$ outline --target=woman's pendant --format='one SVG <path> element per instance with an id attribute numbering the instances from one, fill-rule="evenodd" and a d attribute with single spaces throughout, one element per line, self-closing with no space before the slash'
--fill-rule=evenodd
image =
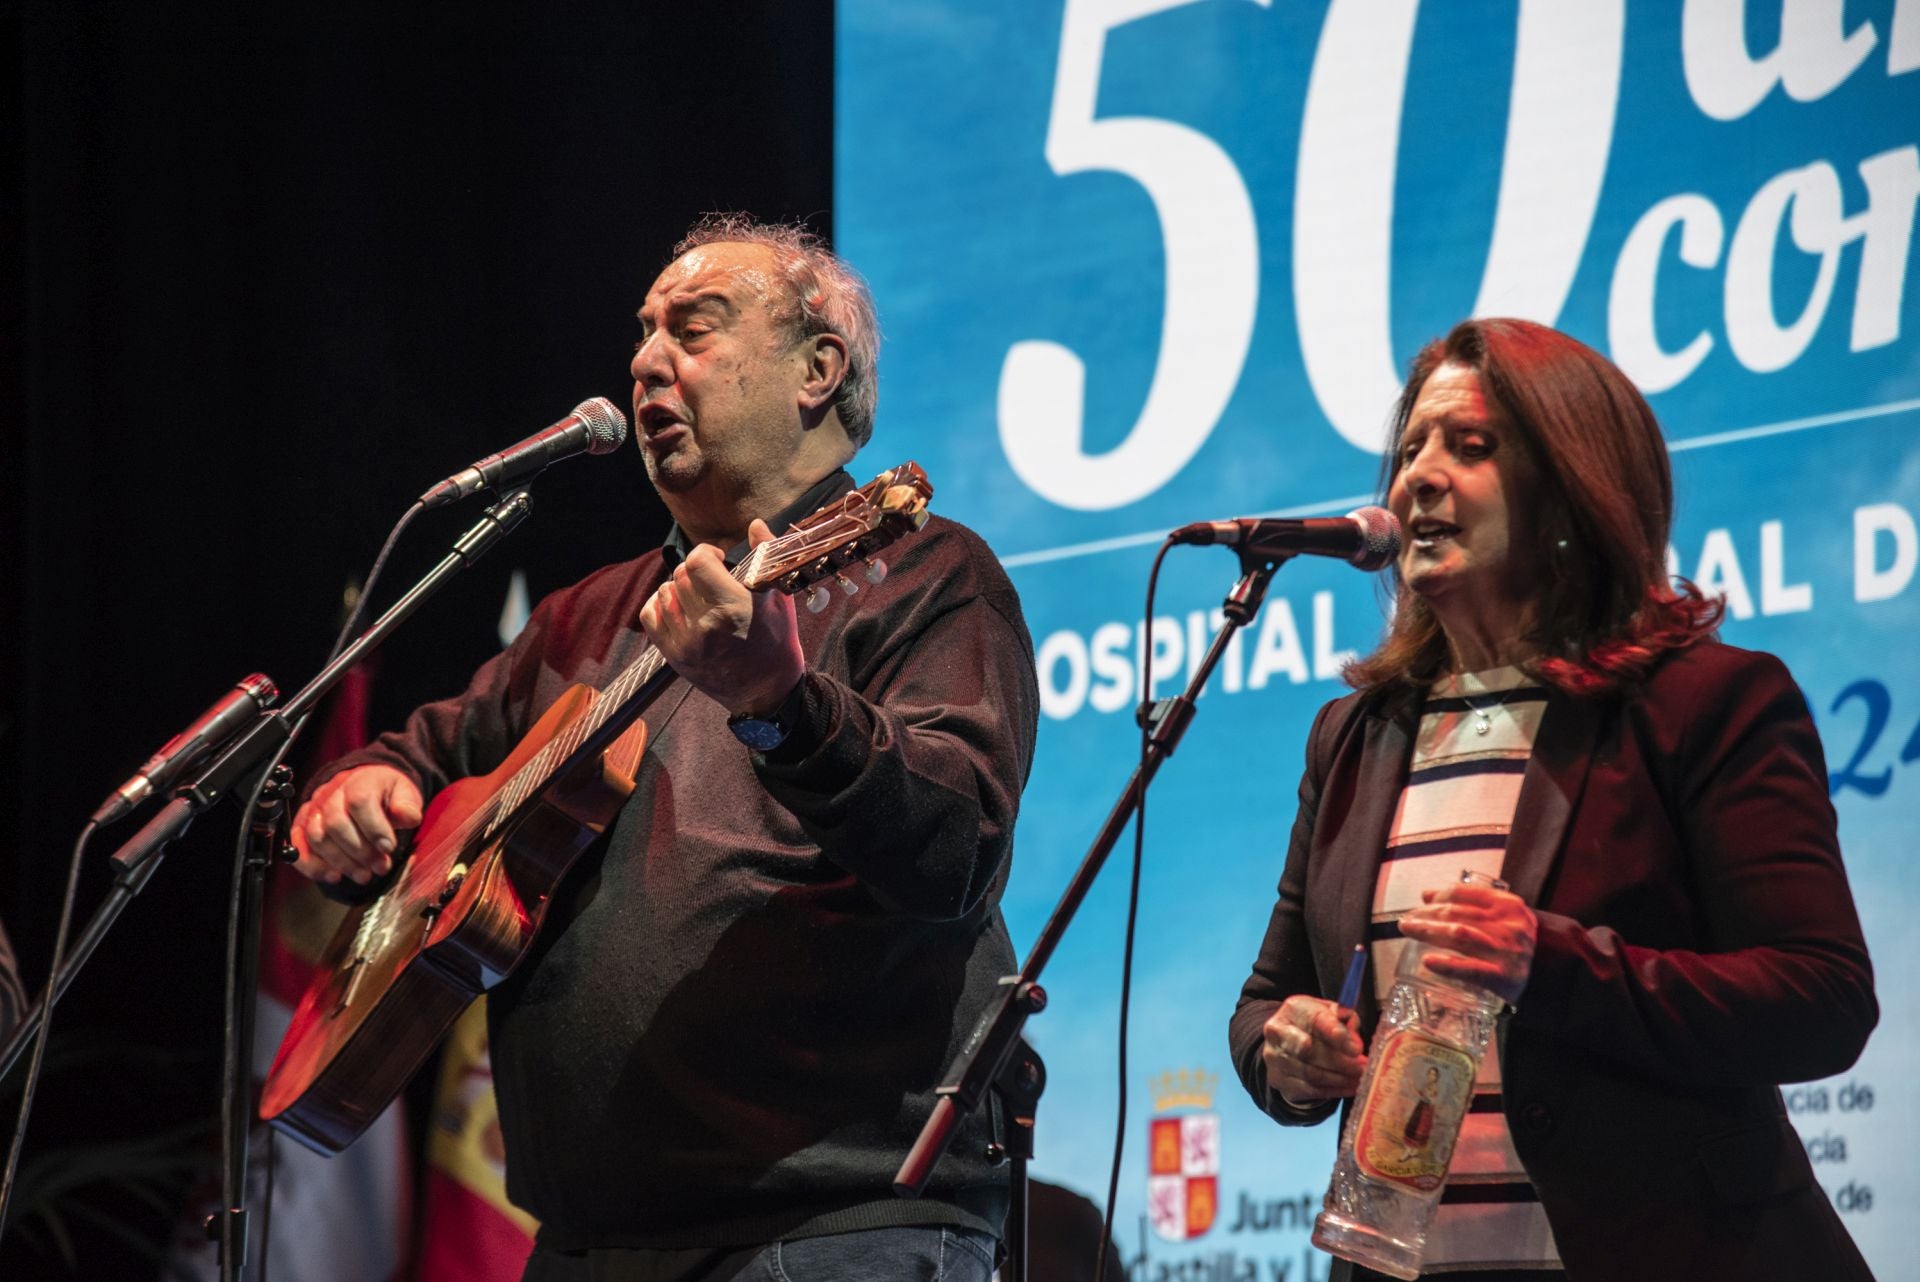
<path id="1" fill-rule="evenodd" d="M 1477 735 L 1484 736 L 1490 732 L 1490 721 L 1486 713 L 1476 711 L 1476 721 L 1474 727 L 1474 731 Z"/>

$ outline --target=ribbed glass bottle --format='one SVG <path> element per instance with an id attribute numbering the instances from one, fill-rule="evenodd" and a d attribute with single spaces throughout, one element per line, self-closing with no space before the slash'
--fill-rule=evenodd
<path id="1" fill-rule="evenodd" d="M 1409 940 L 1402 952 L 1393 985 L 1374 1036 L 1372 1052 L 1344 1130 L 1333 1173 L 1311 1240 L 1320 1249 L 1396 1278 L 1418 1278 L 1426 1235 L 1439 1201 L 1460 1127 L 1471 1103 L 1475 1078 L 1504 1002 L 1487 989 L 1434 975 L 1421 964 L 1431 948 Z M 1505 890 L 1506 884 L 1477 873 L 1462 873 L 1462 881 Z"/>

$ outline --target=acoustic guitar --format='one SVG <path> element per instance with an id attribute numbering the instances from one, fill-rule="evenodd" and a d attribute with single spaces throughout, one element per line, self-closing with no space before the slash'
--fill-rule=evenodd
<path id="1" fill-rule="evenodd" d="M 340 1152 L 391 1102 L 473 999 L 502 980 L 525 955 L 542 922 L 550 894 L 578 857 L 612 822 L 634 788 L 647 739 L 643 713 L 676 676 L 652 646 L 603 691 L 573 685 L 551 705 L 495 771 L 451 784 L 432 799 L 392 886 L 344 919 L 296 1010 L 263 1089 L 259 1115 L 284 1133 L 324 1155 Z M 858 592 L 857 574 L 877 583 L 886 570 L 876 551 L 925 523 L 932 486 L 911 461 L 842 496 L 743 558 L 733 576 L 751 590 L 806 591 L 809 609 L 824 607 L 834 579 L 845 596 Z"/>

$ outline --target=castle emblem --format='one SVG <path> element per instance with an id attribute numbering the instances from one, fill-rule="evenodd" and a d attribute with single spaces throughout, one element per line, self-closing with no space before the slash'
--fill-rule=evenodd
<path id="1" fill-rule="evenodd" d="M 1213 1225 L 1218 1212 L 1220 1127 L 1218 1115 L 1211 1110 L 1219 1077 L 1204 1070 L 1179 1069 L 1149 1077 L 1148 1086 L 1156 1108 L 1150 1124 L 1148 1156 L 1148 1216 L 1157 1235 L 1167 1241 L 1186 1242 L 1204 1235 Z"/>

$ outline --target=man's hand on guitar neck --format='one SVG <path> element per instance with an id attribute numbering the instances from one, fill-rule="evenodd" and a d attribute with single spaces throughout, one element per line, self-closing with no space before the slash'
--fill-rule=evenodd
<path id="1" fill-rule="evenodd" d="M 732 577 L 719 550 L 709 545 L 699 545 L 642 608 L 638 618 L 650 641 L 679 675 L 733 713 L 767 714 L 778 708 L 805 674 L 805 665 L 793 602 L 777 589 L 755 594 Z M 773 537 L 763 521 L 754 520 L 748 536 L 755 547 Z"/>
<path id="2" fill-rule="evenodd" d="M 410 777 L 393 767 L 375 764 L 344 771 L 323 783 L 294 817 L 290 837 L 299 855 L 295 866 L 309 878 L 332 885 L 346 879 L 363 885 L 392 869 L 391 857 L 398 844 L 397 829 L 417 828 L 423 813 L 421 793 Z"/>

